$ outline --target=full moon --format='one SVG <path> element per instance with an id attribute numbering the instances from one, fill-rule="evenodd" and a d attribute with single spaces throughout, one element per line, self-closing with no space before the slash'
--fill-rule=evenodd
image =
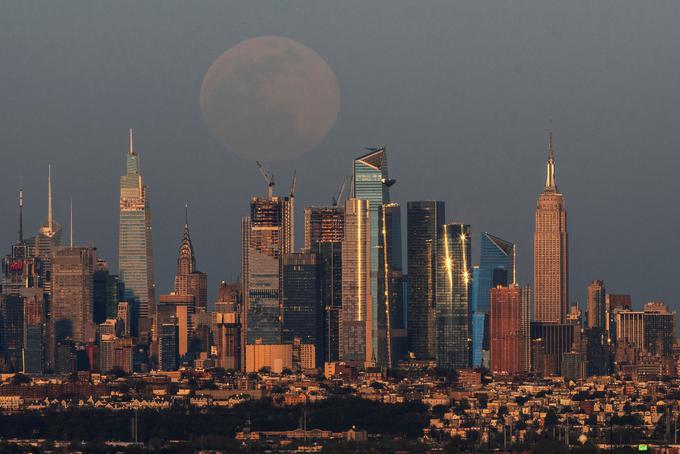
<path id="1" fill-rule="evenodd" d="M 320 144 L 335 122 L 339 110 L 340 98 L 337 80 L 331 68 L 322 57 L 309 47 L 288 38 L 275 36 L 263 36 L 242 41 L 221 54 L 209 68 L 203 79 L 200 94 L 200 103 L 203 117 L 210 131 L 226 149 L 244 158 L 268 161 L 281 161 L 296 158 Z"/>

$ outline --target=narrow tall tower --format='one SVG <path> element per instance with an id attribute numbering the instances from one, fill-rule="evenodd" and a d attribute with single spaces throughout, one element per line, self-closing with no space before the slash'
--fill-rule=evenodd
<path id="1" fill-rule="evenodd" d="M 400 207 L 390 203 L 390 188 L 396 181 L 389 178 L 386 147 L 366 149 L 370 152 L 353 160 L 353 198 L 368 201 L 369 221 L 370 259 L 368 263 L 370 271 L 370 290 L 373 303 L 372 308 L 371 326 L 372 340 L 373 364 L 382 367 L 389 367 L 406 349 L 406 337 L 402 321 L 394 318 L 403 309 L 403 294 L 399 283 L 402 272 L 401 257 L 401 238 L 399 218 Z"/>
<path id="2" fill-rule="evenodd" d="M 185 221 L 183 235 L 177 262 L 177 270 L 174 283 L 174 293 L 181 295 L 190 295 L 194 296 L 194 302 L 195 306 L 194 311 L 198 312 L 207 310 L 207 277 L 205 273 L 197 271 L 193 245 L 190 236 L 188 218 L 188 207 L 185 205 Z"/>
<path id="3" fill-rule="evenodd" d="M 127 156 L 126 174 L 120 177 L 120 195 L 119 208 L 120 212 L 119 233 L 119 274 L 125 285 L 125 297 L 134 301 L 133 306 L 134 318 L 139 320 L 139 331 L 149 332 L 151 328 L 151 318 L 155 312 L 155 289 L 153 267 L 152 240 L 151 222 L 148 187 L 143 184 L 140 172 L 139 157 L 133 146 L 132 130 L 130 128 L 129 137 L 129 148 Z"/>
<path id="4" fill-rule="evenodd" d="M 51 165 L 48 168 L 48 211 L 46 220 L 40 228 L 38 234 L 35 238 L 35 254 L 42 260 L 41 279 L 45 291 L 47 304 L 50 300 L 52 285 L 51 281 L 52 271 L 51 265 L 53 256 L 55 255 L 56 251 L 62 244 L 62 230 L 61 225 L 54 221 L 53 217 L 52 202 Z"/>
<path id="5" fill-rule="evenodd" d="M 242 218 L 242 268 L 243 304 L 241 320 L 243 336 L 242 345 L 263 344 L 280 344 L 282 332 L 282 309 L 281 258 L 292 250 L 290 198 L 273 195 L 273 177 L 258 163 L 261 172 L 268 184 L 268 197 L 252 197 L 250 203 L 250 215 Z"/>
<path id="6" fill-rule="evenodd" d="M 564 322 L 568 307 L 568 246 L 567 217 L 563 196 L 558 190 L 555 178 L 555 166 L 552 131 L 550 131 L 549 137 L 545 187 L 538 199 L 535 217 L 534 250 L 534 319 L 539 322 L 558 323 Z"/>

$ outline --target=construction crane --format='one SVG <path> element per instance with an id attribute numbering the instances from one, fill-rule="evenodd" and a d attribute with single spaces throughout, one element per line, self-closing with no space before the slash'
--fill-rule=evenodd
<path id="1" fill-rule="evenodd" d="M 294 170 L 291 184 L 289 196 L 289 201 L 288 205 L 289 213 L 288 215 L 290 224 L 290 229 L 289 236 L 290 240 L 289 251 L 291 252 L 295 252 L 295 237 L 294 233 L 295 219 L 295 199 L 296 177 L 296 172 Z"/>
<path id="2" fill-rule="evenodd" d="M 290 189 L 290 199 L 293 200 L 294 198 L 295 191 L 296 185 L 296 171 L 294 170 L 293 174 L 292 181 Z"/>
<path id="3" fill-rule="evenodd" d="M 256 163 L 260 172 L 267 183 L 268 187 L 268 197 L 270 200 L 273 196 L 273 188 L 275 184 L 274 179 L 274 175 L 269 173 L 264 167 L 260 161 L 256 161 Z"/>
<path id="4" fill-rule="evenodd" d="M 346 186 L 347 181 L 347 177 L 346 175 L 343 179 L 338 192 L 337 195 L 332 198 L 332 205 L 333 207 L 337 207 L 343 197 Z"/>

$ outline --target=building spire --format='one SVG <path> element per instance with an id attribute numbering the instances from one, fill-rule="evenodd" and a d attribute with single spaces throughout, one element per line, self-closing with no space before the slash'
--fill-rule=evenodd
<path id="1" fill-rule="evenodd" d="M 555 162 L 554 157 L 553 138 L 552 123 L 552 119 L 550 119 L 550 125 L 548 145 L 548 152 L 546 174 L 546 178 L 545 189 L 550 190 L 557 190 L 555 178 Z"/>
<path id="2" fill-rule="evenodd" d="M 188 204 L 185 204 L 185 222 L 182 241 L 180 247 L 177 265 L 177 276 L 190 274 L 194 272 L 196 267 L 196 263 L 192 244 L 190 234 L 188 220 Z M 175 289 L 177 292 L 177 283 Z"/>
<path id="3" fill-rule="evenodd" d="M 129 155 L 133 155 L 134 154 L 133 143 L 133 131 L 131 127 L 129 130 Z"/>
<path id="4" fill-rule="evenodd" d="M 24 239 L 23 234 L 23 190 L 20 186 L 19 195 L 19 243 L 23 243 Z"/>
<path id="5" fill-rule="evenodd" d="M 48 208 L 47 227 L 49 232 L 52 232 L 53 226 L 52 201 L 52 196 L 51 173 L 51 164 L 48 164 Z"/>
<path id="6" fill-rule="evenodd" d="M 74 231 L 73 222 L 73 202 L 72 197 L 71 195 L 70 202 L 70 239 L 69 244 L 70 248 L 73 248 Z"/>

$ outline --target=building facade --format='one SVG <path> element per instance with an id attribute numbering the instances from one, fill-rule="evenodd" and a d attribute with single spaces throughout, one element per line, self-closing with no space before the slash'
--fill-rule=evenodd
<path id="1" fill-rule="evenodd" d="M 194 250 L 189 231 L 188 217 L 185 217 L 184 229 L 177 262 L 177 270 L 175 275 L 173 292 L 177 294 L 193 295 L 196 305 L 195 312 L 203 312 L 207 310 L 207 278 L 206 274 L 197 270 Z"/>
<path id="2" fill-rule="evenodd" d="M 490 368 L 492 372 L 512 374 L 523 373 L 530 371 L 530 365 L 528 361 L 529 355 L 530 335 L 526 321 L 529 317 L 529 310 L 528 299 L 524 297 L 522 288 L 513 284 L 508 287 L 500 286 L 490 289 Z"/>
<path id="3" fill-rule="evenodd" d="M 119 222 L 119 251 L 118 260 L 119 276 L 125 287 L 125 299 L 133 302 L 133 317 L 138 320 L 139 331 L 150 332 L 153 316 L 155 312 L 155 286 L 153 262 L 152 233 L 149 197 L 149 187 L 143 184 L 139 160 L 139 156 L 133 147 L 132 130 L 130 130 L 129 147 L 127 157 L 126 174 L 120 177 Z"/>
<path id="4" fill-rule="evenodd" d="M 437 365 L 442 368 L 449 369 L 462 369 L 470 367 L 471 360 L 470 316 L 471 278 L 471 244 L 470 237 L 471 233 L 470 224 L 450 223 L 443 226 L 442 235 L 438 245 L 436 297 L 435 307 L 437 336 Z"/>
<path id="5" fill-rule="evenodd" d="M 386 283 L 381 282 L 386 274 L 380 268 L 385 239 L 383 235 L 384 225 L 383 206 L 390 203 L 389 188 L 395 181 L 389 179 L 386 149 L 381 147 L 355 159 L 353 165 L 353 198 L 369 201 L 368 207 L 370 212 L 369 221 L 370 286 L 371 298 L 374 304 L 371 305 L 372 314 L 370 319 L 372 340 L 372 350 L 375 355 L 376 365 L 387 366 L 388 335 L 380 325 L 382 314 L 386 309 L 388 303 L 385 293 L 381 294 L 380 290 Z"/>
<path id="6" fill-rule="evenodd" d="M 281 257 L 292 249 L 289 199 L 273 196 L 268 198 L 252 197 L 250 205 L 250 216 L 243 219 L 242 226 L 243 239 L 242 264 L 242 277 L 244 306 L 241 320 L 245 345 L 259 342 L 263 344 L 280 344 L 282 339 L 281 286 Z"/>
<path id="7" fill-rule="evenodd" d="M 472 317 L 474 322 L 472 326 L 472 366 L 477 367 L 482 365 L 482 350 L 489 350 L 489 322 L 488 318 L 490 309 L 490 290 L 500 285 L 506 287 L 515 282 L 516 249 L 514 244 L 483 231 L 480 241 L 480 261 L 477 279 L 473 281 L 475 292 L 475 304 L 473 304 Z"/>
<path id="8" fill-rule="evenodd" d="M 588 285 L 587 292 L 587 327 L 590 328 L 596 328 L 595 327 L 604 329 L 607 325 L 606 320 L 607 316 L 606 299 L 606 292 L 603 280 L 594 280 Z"/>
<path id="9" fill-rule="evenodd" d="M 316 251 L 318 243 L 323 242 L 330 242 L 334 243 L 342 241 L 344 233 L 344 209 L 339 206 L 328 206 L 324 207 L 306 207 L 304 210 L 304 226 L 305 230 L 304 251 Z"/>
<path id="10" fill-rule="evenodd" d="M 64 247 L 57 251 L 52 263 L 53 280 L 52 311 L 51 323 L 53 327 L 54 339 L 57 344 L 68 339 L 75 342 L 93 342 L 95 333 L 93 311 L 93 288 L 95 267 L 97 262 L 95 249 L 91 247 Z"/>
<path id="11" fill-rule="evenodd" d="M 563 196 L 558 190 L 555 178 L 555 164 L 551 131 L 548 149 L 547 172 L 544 190 L 539 197 L 535 217 L 534 248 L 534 319 L 539 322 L 564 323 L 569 302 L 568 295 L 568 246 L 567 217 Z"/>
<path id="12" fill-rule="evenodd" d="M 438 249 L 445 221 L 445 203 L 440 201 L 413 201 L 407 203 L 407 219 L 408 285 L 407 290 L 409 351 L 418 359 L 435 359 L 437 339 L 436 334 L 436 316 L 435 311 L 438 269 Z"/>
<path id="13" fill-rule="evenodd" d="M 373 341 L 374 313 L 373 306 L 375 302 L 371 288 L 371 260 L 370 201 L 351 198 L 346 201 L 345 208 L 345 236 L 342 245 L 342 304 L 339 333 L 340 341 L 339 356 L 341 360 L 359 368 L 373 366 L 376 362 L 376 352 Z"/>
<path id="14" fill-rule="evenodd" d="M 321 264 L 317 255 L 313 253 L 289 253 L 282 256 L 283 302 L 283 343 L 292 343 L 295 339 L 299 339 L 301 343 L 315 345 L 321 354 L 323 330 L 323 314 L 321 294 Z"/>
<path id="15" fill-rule="evenodd" d="M 379 341 L 378 364 L 390 368 L 396 365 L 399 360 L 405 357 L 408 349 L 408 343 L 405 320 L 404 303 L 404 284 L 401 233 L 401 215 L 400 206 L 394 202 L 383 205 L 380 211 L 381 219 L 381 253 L 379 259 L 379 269 L 381 273 L 379 280 L 378 294 L 382 300 L 378 313 L 378 337 Z"/>

